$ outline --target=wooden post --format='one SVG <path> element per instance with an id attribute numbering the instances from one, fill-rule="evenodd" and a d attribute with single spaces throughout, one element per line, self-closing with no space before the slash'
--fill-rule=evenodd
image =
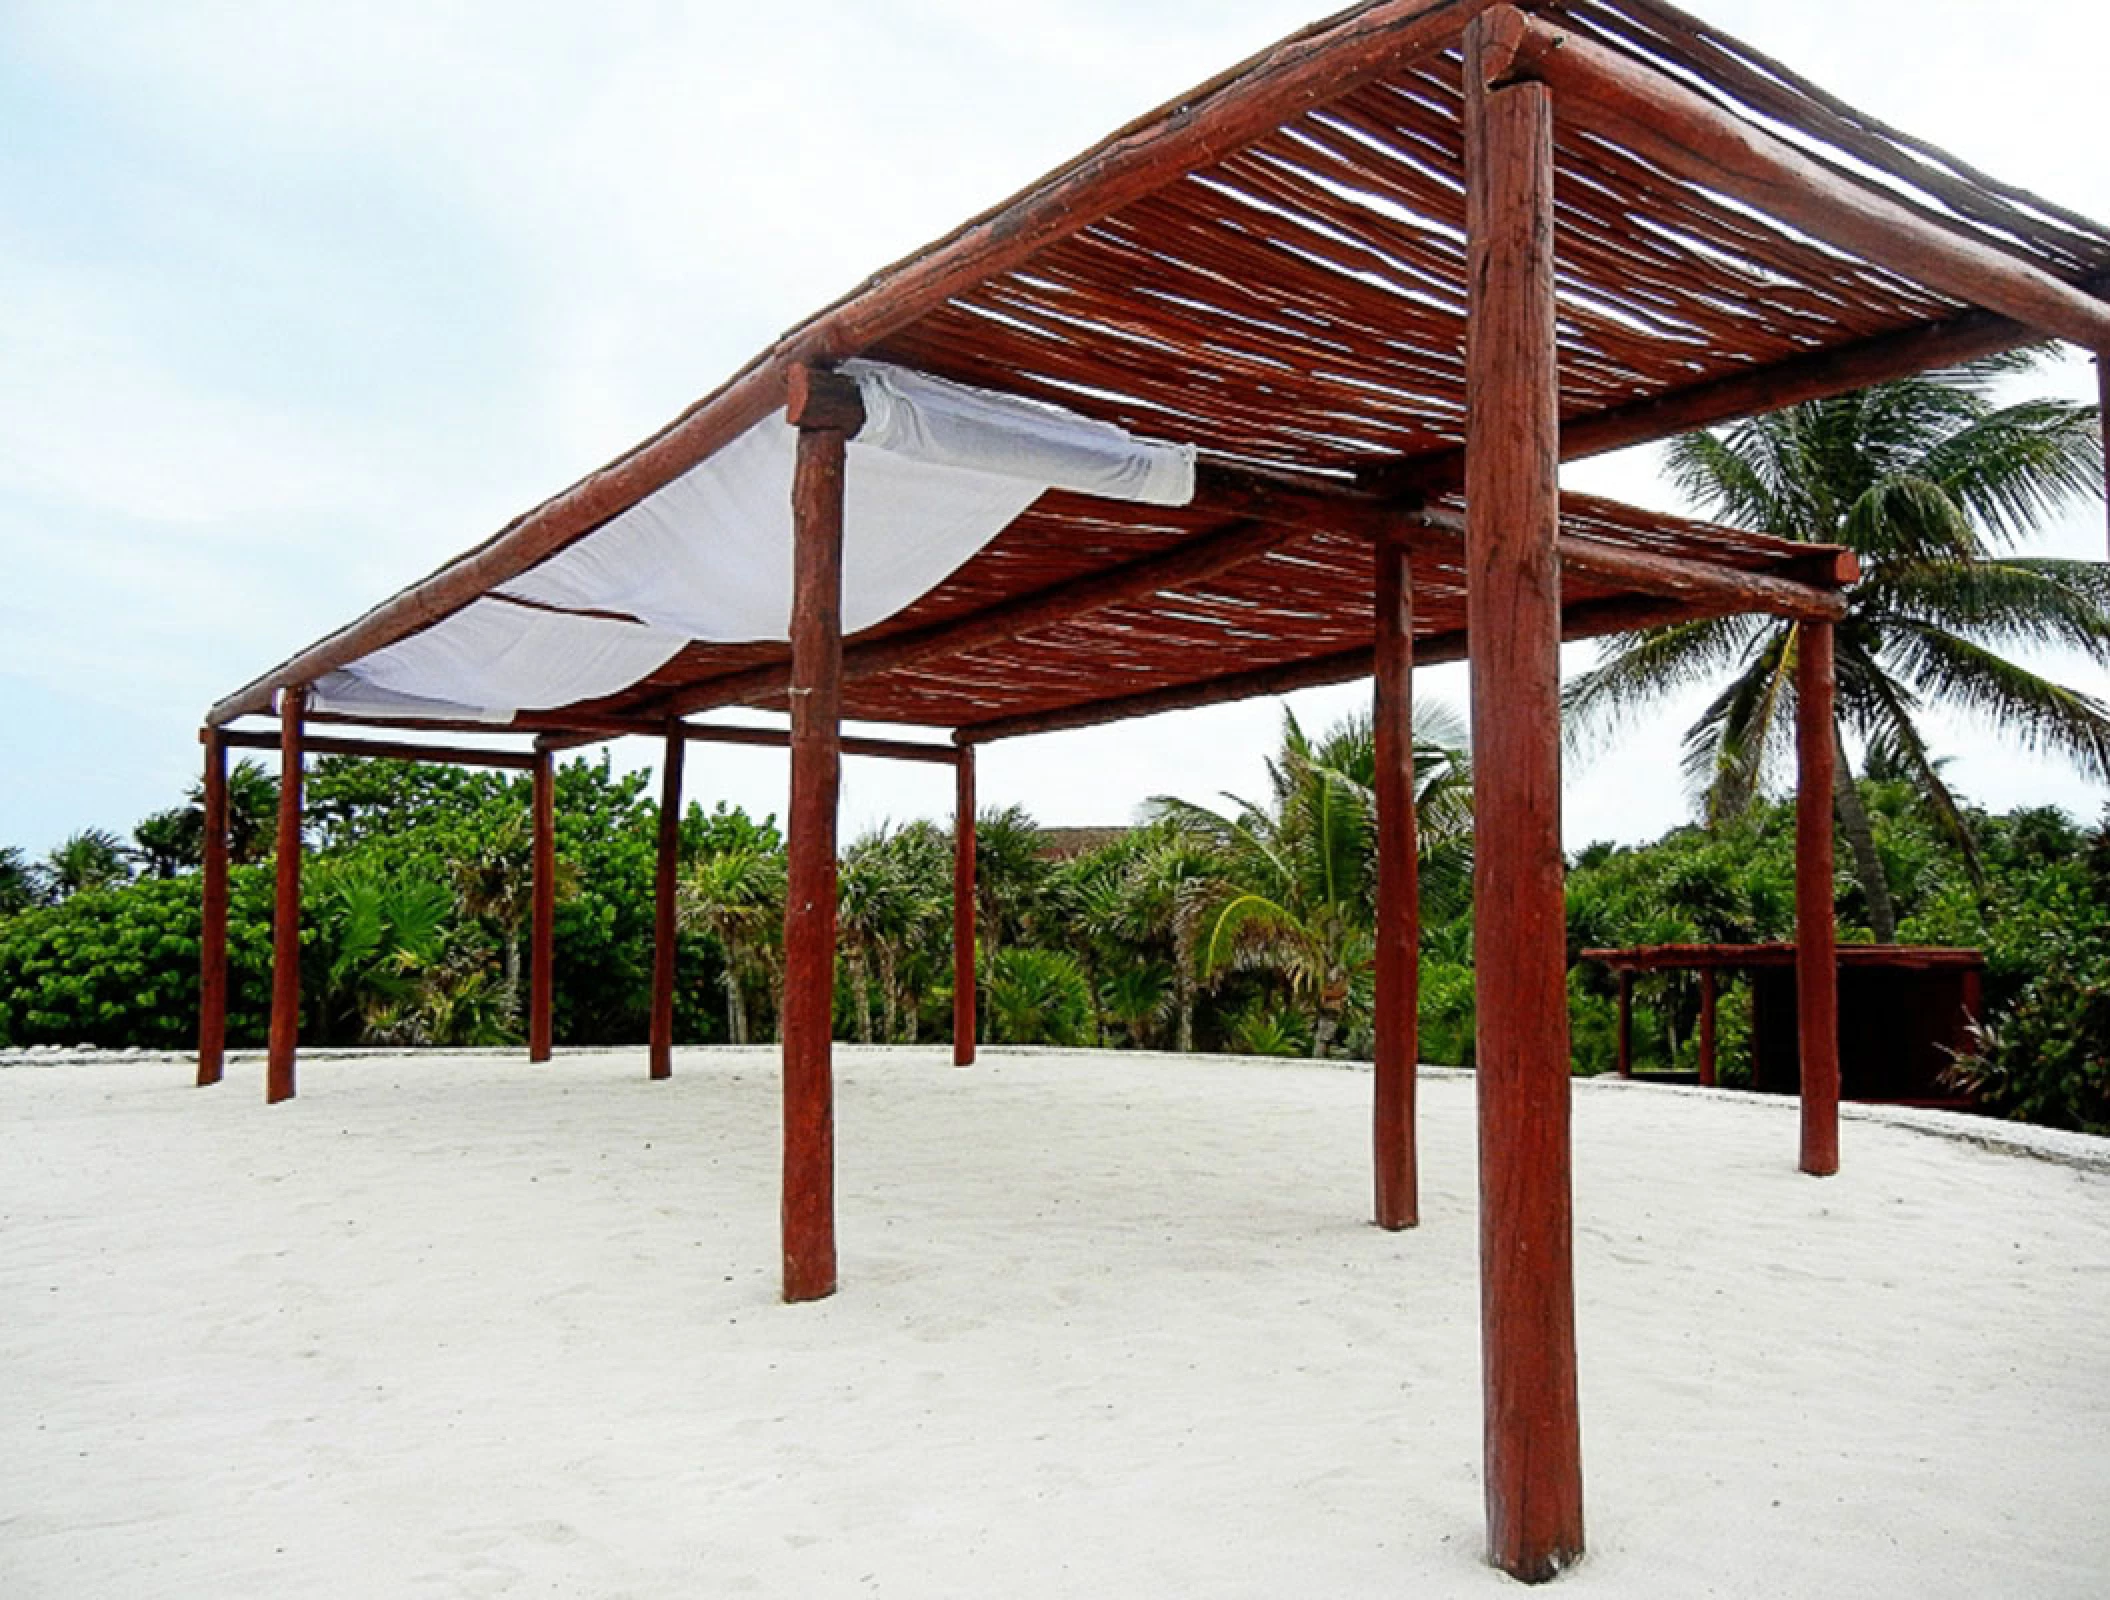
<path id="1" fill-rule="evenodd" d="M 2099 425 L 2103 433 L 2104 447 L 2105 493 L 2106 512 L 2110 512 L 2110 353 L 2098 353 L 2095 358 L 2098 378 L 2099 402 Z"/>
<path id="2" fill-rule="evenodd" d="M 553 1052 L 553 939 L 555 904 L 554 754 L 538 750 L 533 771 L 532 836 L 532 869 L 533 879 L 530 966 L 529 1055 L 532 1063 L 549 1062 Z"/>
<path id="3" fill-rule="evenodd" d="M 656 1081 L 671 1077 L 676 945 L 676 907 L 685 739 L 671 728 L 664 739 L 656 856 L 653 981 L 650 1020 L 649 1076 Z"/>
<path id="4" fill-rule="evenodd" d="M 1634 974 L 1630 969 L 1621 968 L 1617 975 L 1616 1072 L 1620 1078 L 1631 1078 L 1632 1001 Z"/>
<path id="5" fill-rule="evenodd" d="M 1798 625 L 1796 676 L 1797 700 L 1796 737 L 1798 762 L 1796 859 L 1797 969 L 1801 1123 L 1801 1170 L 1812 1175 L 1832 1175 L 1838 1168 L 1838 1107 L 1840 1088 L 1834 876 L 1833 793 L 1835 764 L 1833 630 L 1830 623 L 1806 622 Z"/>
<path id="6" fill-rule="evenodd" d="M 954 1038 L 953 1062 L 957 1068 L 972 1065 L 976 1057 L 977 1004 L 976 925 L 976 783 L 974 746 L 960 747 L 956 778 L 953 946 L 954 988 L 953 1026 Z"/>
<path id="7" fill-rule="evenodd" d="M 846 443 L 861 417 L 826 374 L 812 374 L 805 385 L 794 381 L 788 416 L 799 429 L 793 490 L 794 545 L 790 691 L 791 753 L 783 1027 L 783 1182 L 781 1208 L 784 1300 L 797 1303 L 833 1294 L 837 1281 L 833 1188 L 832 1052 L 837 896 L 836 839 L 840 762 L 840 711 L 842 680 L 841 589 Z"/>
<path id="8" fill-rule="evenodd" d="M 296 684 L 284 689 L 280 698 L 281 740 L 281 776 L 276 838 L 273 987 L 267 1067 L 267 1103 L 278 1103 L 295 1096 L 295 1064 L 301 997 L 300 966 L 300 888 L 302 843 L 303 740 L 307 687 Z"/>
<path id="9" fill-rule="evenodd" d="M 201 892 L 199 1044 L 196 1084 L 203 1088 L 223 1081 L 227 999 L 228 856 L 227 747 L 221 730 L 215 727 L 204 732 L 202 877 Z"/>
<path id="10" fill-rule="evenodd" d="M 1488 87 L 1490 35 L 1481 17 L 1466 30 L 1469 303 L 1466 477 L 1471 702 L 1474 752 L 1476 985 L 1486 1497 L 1490 1561 L 1524 1582 L 1545 1581 L 1579 1558 L 1584 1548 L 1572 1271 L 1568 1031 L 1560 796 L 1558 514 L 1558 366 L 1554 280 L 1553 140 L 1550 95 L 1540 83 Z"/>
<path id="11" fill-rule="evenodd" d="M 1378 886 L 1375 973 L 1373 1128 L 1374 1219 L 1379 1227 L 1396 1231 L 1418 1224 L 1415 1105 L 1418 1041 L 1419 911 L 1412 710 L 1412 576 L 1409 552 L 1403 542 L 1386 538 L 1376 547 L 1374 700 L 1373 709 Z"/>
<path id="12" fill-rule="evenodd" d="M 1700 970 L 1700 1009 L 1698 1047 L 1698 1081 L 1702 1087 L 1715 1087 L 1717 1083 L 1716 1040 L 1717 1006 L 1717 972 L 1710 967 Z"/>

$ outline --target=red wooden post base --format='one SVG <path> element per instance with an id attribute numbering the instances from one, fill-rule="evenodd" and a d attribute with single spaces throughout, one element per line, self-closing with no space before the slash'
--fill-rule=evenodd
<path id="1" fill-rule="evenodd" d="M 1833 628 L 1830 623 L 1804 622 L 1797 628 L 1797 979 L 1801 1121 L 1801 1171 L 1818 1177 L 1837 1173 L 1840 1076 L 1838 1049 L 1837 968 L 1834 892 L 1833 792 L 1837 744 L 1834 720 Z"/>
<path id="2" fill-rule="evenodd" d="M 669 731 L 664 741 L 655 879 L 654 957 L 649 1050 L 649 1078 L 660 1081 L 671 1077 L 676 944 L 676 913 L 685 739 L 676 731 Z"/>
<path id="3" fill-rule="evenodd" d="M 301 685 L 286 687 L 281 696 L 281 780 L 276 838 L 276 891 L 274 913 L 273 997 L 269 1031 L 266 1089 L 267 1103 L 278 1103 L 295 1096 L 295 1065 L 301 997 L 300 970 L 300 888 L 302 845 L 302 803 L 306 689 Z"/>
<path id="4" fill-rule="evenodd" d="M 222 1082 L 225 1044 L 228 972 L 226 948 L 229 906 L 229 852 L 226 742 L 222 731 L 214 727 L 205 733 L 204 798 L 200 958 L 201 976 L 197 1085 L 203 1087 Z"/>
<path id="5" fill-rule="evenodd" d="M 553 1050 L 553 934 L 555 902 L 554 756 L 547 751 L 537 751 L 532 781 L 532 908 L 530 946 L 529 1058 L 533 1064 L 550 1061 Z"/>
<path id="6" fill-rule="evenodd" d="M 953 946 L 954 990 L 953 1021 L 953 1062 L 956 1067 L 972 1066 L 976 1057 L 977 1004 L 976 933 L 976 783 L 974 747 L 961 747 L 956 772 Z"/>

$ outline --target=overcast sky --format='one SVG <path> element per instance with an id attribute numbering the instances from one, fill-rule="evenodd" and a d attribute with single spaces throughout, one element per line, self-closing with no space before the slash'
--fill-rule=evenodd
<path id="1" fill-rule="evenodd" d="M 0 722 L 12 760 L 0 797 L 0 841 L 38 854 L 83 825 L 123 832 L 194 781 L 202 708 L 650 432 L 824 302 L 1181 90 L 1313 18 L 1311 0 L 1103 0 L 1032 7 L 959 0 L 803 4 L 233 3 L 0 3 Z M 2101 74 L 2110 28 L 2101 0 L 2014 5 L 1906 0 L 1712 0 L 1707 17 L 1852 101 L 2003 177 L 2110 220 Z M 981 764 L 984 803 L 1022 803 L 1050 824 L 1122 821 L 1152 793 L 1259 792 L 1282 704 L 1266 701 L 988 748 Z M 1683 819 L 1675 708 L 1569 774 L 1567 838 L 1643 839 Z M 1994 807 L 2049 800 L 2091 817 L 2106 797 L 2070 773 L 1944 723 L 1935 737 L 1962 792 Z M 853 759 L 845 770 L 845 830 L 949 808 L 943 772 Z M 712 749 L 690 760 L 690 796 L 782 812 L 782 756 Z M 1564 482 L 1677 509 L 1646 454 L 1570 469 Z M 2103 517 L 2096 509 L 2046 533 L 2041 551 L 2102 557 Z M 1317 726 L 1368 697 L 1356 686 L 1295 696 L 1297 714 Z M 2042 386 L 2092 399 L 2092 371 L 2076 358 Z M 1416 692 L 1464 706 L 1460 671 L 1435 669 Z M 2061 674 L 2100 696 L 2110 681 L 2068 662 Z"/>

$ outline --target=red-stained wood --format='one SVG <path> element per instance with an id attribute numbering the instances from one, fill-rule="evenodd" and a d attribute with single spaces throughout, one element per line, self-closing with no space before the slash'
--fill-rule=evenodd
<path id="1" fill-rule="evenodd" d="M 1833 630 L 1829 623 L 1804 623 L 1798 627 L 1796 666 L 1797 827 L 1796 832 L 1796 965 L 1801 1091 L 1801 1170 L 1815 1176 L 1837 1172 L 1840 1081 L 1834 876 L 1833 787 L 1836 757 Z"/>
<path id="2" fill-rule="evenodd" d="M 685 739 L 671 730 L 664 737 L 661 764 L 661 784 L 656 847 L 653 981 L 650 1012 L 649 1075 L 651 1079 L 669 1079 L 672 1069 L 677 929 L 676 921 Z"/>
<path id="3" fill-rule="evenodd" d="M 1698 1081 L 1702 1087 L 1715 1087 L 1717 1083 L 1717 972 L 1711 968 L 1700 971 L 1700 1009 L 1698 1043 Z"/>
<path id="4" fill-rule="evenodd" d="M 665 719 L 592 717 L 581 729 L 540 734 L 535 743 L 538 750 L 558 752 L 626 735 L 662 736 L 666 729 Z M 956 758 L 951 745 L 873 736 L 845 735 L 840 742 L 845 755 L 912 761 L 951 766 Z M 789 729 L 680 723 L 681 736 L 691 743 L 718 744 L 789 750 Z M 779 690 L 788 682 L 788 669 L 779 667 Z"/>
<path id="5" fill-rule="evenodd" d="M 959 748 L 956 776 L 953 942 L 953 1033 L 955 1066 L 969 1066 L 975 1062 L 977 1021 L 976 876 L 976 782 L 974 746 L 970 745 Z"/>
<path id="6" fill-rule="evenodd" d="M 832 1036 L 836 950 L 837 870 L 836 858 L 842 677 L 841 602 L 845 436 L 835 429 L 804 429 L 799 432 L 793 492 L 794 542 L 791 693 L 791 755 L 783 1024 L 783 1181 L 781 1207 L 784 1300 L 796 1303 L 833 1294 L 837 1281 L 834 1203 Z"/>
<path id="7" fill-rule="evenodd" d="M 1475 819 L 1475 927 L 1486 1505 L 1490 1561 L 1522 1581 L 1545 1581 L 1584 1552 L 1574 1313 L 1565 920 L 1560 825 L 1559 573 L 1557 559 L 1558 378 L 1555 336 L 1552 105 L 1541 84 L 1489 90 L 1479 60 L 1487 30 L 1477 20 L 1465 36 L 1469 281 L 1467 496 Z"/>
<path id="8" fill-rule="evenodd" d="M 296 1091 L 295 1061 L 300 1019 L 300 923 L 305 685 L 295 684 L 284 689 L 279 697 L 281 773 L 276 835 L 272 1006 L 269 1026 L 266 1086 L 267 1104 L 292 1099 Z"/>
<path id="9" fill-rule="evenodd" d="M 974 613 L 846 648 L 845 681 L 856 682 L 1000 644 L 1084 616 L 1204 582 L 1255 561 L 1314 530 L 1405 540 L 1412 547 L 1454 557 L 1464 526 L 1457 515 L 1404 503 L 1386 506 L 1344 490 L 1285 484 L 1214 469 L 1214 498 L 1243 512 L 1239 519 L 1153 555 L 1008 599 Z M 1642 593 L 1727 611 L 1755 611 L 1790 617 L 1842 617 L 1846 603 L 1834 586 L 1615 545 L 1601 538 L 1561 537 L 1558 548 L 1564 565 Z M 680 690 L 653 702 L 656 711 L 678 715 L 770 699 L 784 692 L 786 667 L 767 662 Z M 1851 570 L 1835 581 L 1851 582 Z"/>
<path id="10" fill-rule="evenodd" d="M 200 1006 L 197 1085 L 203 1087 L 222 1082 L 225 1050 L 228 975 L 227 954 L 229 871 L 228 767 L 226 740 L 219 730 L 206 730 L 204 740 Z"/>
<path id="11" fill-rule="evenodd" d="M 1414 776 L 1412 676 L 1413 666 L 1411 556 L 1402 542 L 1381 542 L 1376 552 L 1373 717 L 1378 882 L 1375 957 L 1373 1134 L 1374 1221 L 1388 1231 L 1418 1224 L 1415 1107 L 1417 1061 L 1420 922 Z"/>
<path id="12" fill-rule="evenodd" d="M 1634 974 L 1629 970 L 1622 969 L 1617 973 L 1616 1072 L 1620 1078 L 1631 1078 L 1632 1005 Z"/>
<path id="13" fill-rule="evenodd" d="M 550 1061 L 553 1053 L 554 929 L 556 895 L 555 804 L 554 755 L 540 751 L 533 770 L 532 811 L 532 907 L 530 941 L 529 1057 L 535 1063 Z"/>
<path id="14" fill-rule="evenodd" d="M 861 393 L 856 380 L 829 370 L 804 363 L 792 366 L 786 377 L 785 419 L 795 428 L 832 430 L 854 438 L 867 420 Z"/>
<path id="15" fill-rule="evenodd" d="M 967 724 L 954 737 L 980 743 L 1089 726 L 1346 682 L 1373 675 L 1373 651 L 1357 646 L 1349 650 L 1057 708 Z M 1623 597 L 1568 606 L 1562 622 L 1562 638 L 1572 640 L 1663 624 L 1696 615 L 1690 607 L 1652 597 Z M 1460 630 L 1418 640 L 1414 653 L 1417 665 L 1428 666 L 1466 659 L 1468 632 Z"/>
<path id="16" fill-rule="evenodd" d="M 1514 49 L 1507 71 L 1541 80 L 1559 91 L 1563 126 L 1589 129 L 1664 170 L 1731 198 L 1914 281 L 2092 350 L 2110 348 L 2110 304 L 2029 262 L 1940 223 L 1929 213 L 1868 184 L 1856 183 L 1658 70 L 1550 23 L 1500 5 L 1488 13 Z"/>
<path id="17" fill-rule="evenodd" d="M 412 742 L 339 738 L 303 732 L 303 749 L 310 755 L 417 761 L 532 772 L 536 759 L 533 753 L 459 746 L 427 745 Z M 280 750 L 283 737 L 275 730 L 219 730 L 229 748 L 267 750 Z"/>
<path id="18" fill-rule="evenodd" d="M 2110 355 L 2099 353 L 2095 357 L 2099 394 L 2099 426 L 2102 430 L 2104 446 L 2105 500 L 2106 514 L 2110 514 Z"/>

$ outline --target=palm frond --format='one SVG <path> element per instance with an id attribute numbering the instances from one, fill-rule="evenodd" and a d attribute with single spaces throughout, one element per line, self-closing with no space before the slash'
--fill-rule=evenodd
<path id="1" fill-rule="evenodd" d="M 2092 778 L 2110 782 L 2110 710 L 2091 697 L 2055 683 L 1975 643 L 1930 624 L 1900 622 L 1893 633 L 1900 667 L 1922 693 L 1983 718 L 1990 725 L 2014 733 L 2026 749 L 2063 755 Z"/>

